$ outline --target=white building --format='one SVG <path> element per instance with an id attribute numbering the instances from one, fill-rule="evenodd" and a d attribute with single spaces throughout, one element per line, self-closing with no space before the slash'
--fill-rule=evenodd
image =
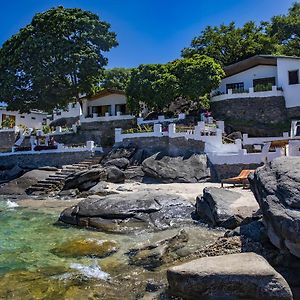
<path id="1" fill-rule="evenodd" d="M 81 99 L 82 105 L 82 113 L 84 117 L 90 117 L 96 114 L 99 118 L 109 114 L 109 116 L 125 115 L 127 112 L 127 99 L 125 94 L 123 91 L 119 91 L 107 89 L 100 92 L 94 96 L 90 98 L 85 97 Z"/>
<path id="2" fill-rule="evenodd" d="M 30 128 L 37 129 L 41 129 L 47 122 L 47 114 L 42 112 L 36 111 L 32 111 L 29 113 L 20 113 L 17 111 L 11 111 L 7 110 L 4 106 L 0 110 L 0 119 L 1 123 L 5 124 L 5 120 L 9 119 L 10 121 L 11 119 L 11 125 L 14 126 L 18 126 L 22 125 L 27 127 Z"/>
<path id="3" fill-rule="evenodd" d="M 295 109 L 300 111 L 300 76 L 299 72 L 300 68 L 300 58 L 298 57 L 277 56 L 265 55 L 258 55 L 226 67 L 224 69 L 226 76 L 222 81 L 218 89 L 212 93 L 211 101 L 214 102 L 231 99 L 254 98 L 258 98 L 284 96 L 287 109 L 295 110 Z"/>
<path id="4" fill-rule="evenodd" d="M 78 102 L 72 102 L 74 103 L 69 103 L 67 107 L 64 109 L 57 109 L 53 111 L 52 120 L 56 120 L 62 118 L 66 118 L 79 117 L 82 115 L 82 111 L 81 104 Z"/>

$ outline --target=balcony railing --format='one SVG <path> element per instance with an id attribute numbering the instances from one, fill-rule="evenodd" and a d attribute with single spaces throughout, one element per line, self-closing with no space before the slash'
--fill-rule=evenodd
<path id="1" fill-rule="evenodd" d="M 220 101 L 229 99 L 250 98 L 270 97 L 279 96 L 283 96 L 283 92 L 282 88 L 275 86 L 265 86 L 263 87 L 256 88 L 252 87 L 248 89 L 250 90 L 241 89 L 235 90 L 229 89 L 227 93 L 223 93 L 218 91 L 212 94 L 211 99 L 212 102 Z"/>

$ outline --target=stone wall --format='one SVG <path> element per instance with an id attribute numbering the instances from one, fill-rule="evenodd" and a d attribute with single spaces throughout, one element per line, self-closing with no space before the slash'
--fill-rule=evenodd
<path id="1" fill-rule="evenodd" d="M 163 152 L 171 156 L 182 156 L 189 155 L 195 153 L 200 154 L 204 153 L 204 143 L 200 141 L 188 140 L 183 137 L 179 138 L 159 137 L 145 137 L 143 138 L 138 138 L 124 139 L 122 143 L 123 146 L 134 145 L 146 152 L 148 156 L 152 155 L 158 152 Z"/>
<path id="2" fill-rule="evenodd" d="M 63 165 L 78 163 L 79 162 L 89 158 L 92 156 L 91 152 L 86 151 L 86 152 L 59 153 L 45 153 L 41 152 L 33 154 L 16 154 L 8 156 L 0 156 L 0 170 L 10 169 L 14 167 L 14 166 L 18 166 L 23 169 L 34 169 L 46 166 L 60 167 Z"/>
<path id="3" fill-rule="evenodd" d="M 287 108 L 287 115 L 289 119 L 295 119 L 300 120 L 300 106 L 297 107 Z M 300 98 L 300 95 L 299 96 Z"/>
<path id="4" fill-rule="evenodd" d="M 14 131 L 4 131 L 0 132 L 0 152 L 3 151 L 11 150 L 15 142 L 16 136 Z"/>
<path id="5" fill-rule="evenodd" d="M 265 98 L 252 98 L 230 99 L 211 103 L 211 110 L 215 118 L 226 121 L 227 119 L 240 121 L 247 122 L 256 122 L 264 124 L 273 124 L 287 121 L 287 115 L 285 105 L 285 101 L 284 97 L 267 97 Z"/>
<path id="6" fill-rule="evenodd" d="M 264 164 L 238 164 L 232 165 L 234 164 L 226 165 L 228 164 L 220 165 L 216 165 L 210 164 L 211 174 L 211 178 L 212 182 L 220 182 L 221 180 L 233 177 L 238 176 L 242 170 L 254 170 L 263 165 Z"/>

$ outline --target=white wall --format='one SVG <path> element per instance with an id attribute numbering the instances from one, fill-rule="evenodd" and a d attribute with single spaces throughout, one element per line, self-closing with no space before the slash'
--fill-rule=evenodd
<path id="1" fill-rule="evenodd" d="M 283 89 L 287 108 L 293 107 L 300 106 L 300 84 L 293 85 L 289 85 L 289 77 L 288 72 L 290 71 L 299 70 L 299 80 L 300 78 L 300 59 L 288 58 L 279 58 L 277 59 L 278 69 L 278 86 L 282 87 Z"/>
<path id="2" fill-rule="evenodd" d="M 78 103 L 69 103 L 67 108 L 64 110 L 60 109 L 62 110 L 53 111 L 53 120 L 59 119 L 60 118 L 64 118 L 77 117 L 82 115 L 82 111 L 80 103 L 76 102 Z"/>
<path id="3" fill-rule="evenodd" d="M 122 104 L 126 104 L 127 102 L 126 96 L 125 95 L 117 94 L 112 94 L 96 99 L 88 100 L 87 102 L 88 110 L 89 112 L 89 107 L 98 106 L 112 105 L 112 109 L 111 114 L 114 115 L 116 114 L 115 107 L 115 105 Z"/>
<path id="4" fill-rule="evenodd" d="M 223 79 L 221 83 L 219 88 L 216 90 L 226 94 L 226 84 L 242 82 L 244 82 L 244 89 L 248 89 L 252 87 L 253 87 L 253 80 L 256 79 L 264 78 L 275 77 L 276 81 L 276 85 L 278 85 L 277 82 L 277 67 L 275 66 L 266 66 L 260 65 L 262 66 L 257 66 L 255 67 L 240 73 Z"/>
<path id="5" fill-rule="evenodd" d="M 8 111 L 4 109 L 0 109 L 0 124 L 2 121 L 2 115 L 4 114 L 8 116 L 15 116 L 16 118 L 16 126 L 23 125 L 24 125 L 29 128 L 37 129 L 41 129 L 44 123 L 45 125 L 47 121 L 47 115 L 46 113 L 42 113 L 32 112 L 28 114 L 25 113 L 21 114 L 19 112 L 15 111 Z"/>

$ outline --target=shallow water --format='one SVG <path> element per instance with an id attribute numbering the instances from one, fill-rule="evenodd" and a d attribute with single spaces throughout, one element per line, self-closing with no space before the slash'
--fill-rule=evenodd
<path id="1" fill-rule="evenodd" d="M 111 299 L 138 299 L 143 296 L 147 280 L 161 281 L 165 282 L 165 276 L 166 268 L 161 268 L 154 272 L 147 271 L 140 267 L 128 265 L 128 259 L 125 254 L 129 248 L 134 248 L 143 243 L 155 241 L 168 237 L 177 233 L 178 229 L 167 230 L 158 233 L 140 232 L 136 234 L 126 235 L 107 234 L 99 232 L 69 227 L 62 227 L 53 225 L 62 209 L 49 204 L 46 210 L 47 202 L 32 206 L 27 204 L 27 207 L 17 206 L 13 202 L 2 199 L 0 203 L 0 299 Z M 108 257 L 100 259 L 86 257 L 82 258 L 68 258 L 60 257 L 52 253 L 51 249 L 69 240 L 74 240 L 79 238 L 91 238 L 101 240 L 115 240 L 119 245 L 118 252 Z M 221 233 L 217 231 L 212 231 L 200 226 L 185 228 L 189 235 L 190 239 L 186 247 L 187 251 L 191 252 L 214 241 Z M 57 202 L 58 206 L 67 206 L 70 204 Z"/>

